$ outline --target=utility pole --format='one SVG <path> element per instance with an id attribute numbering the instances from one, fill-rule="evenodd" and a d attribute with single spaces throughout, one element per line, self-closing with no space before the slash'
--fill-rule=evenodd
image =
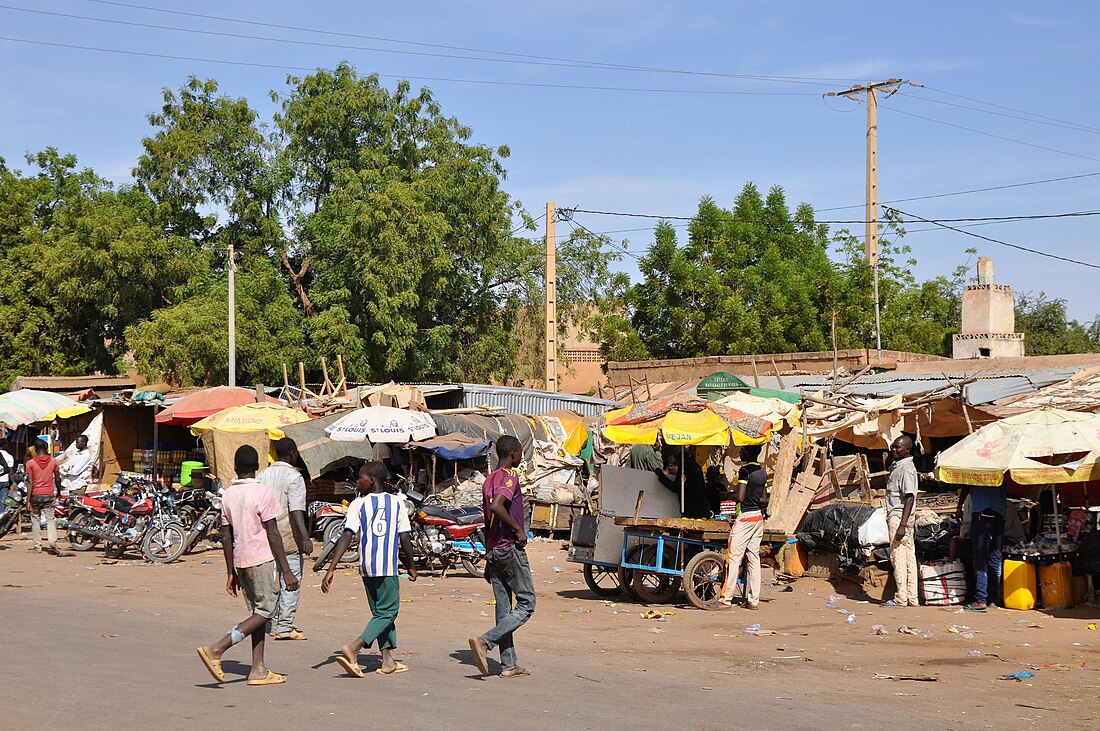
<path id="1" fill-rule="evenodd" d="M 236 358 L 235 295 L 235 266 L 234 247 L 231 243 L 228 247 L 228 368 L 228 386 L 236 386 Z"/>
<path id="2" fill-rule="evenodd" d="M 546 391 L 557 392 L 558 388 L 557 369 L 557 338 L 556 295 L 556 236 L 555 229 L 556 217 L 555 202 L 546 202 L 546 223 L 545 304 L 545 373 Z"/>
<path id="3" fill-rule="evenodd" d="M 848 90 L 840 92 L 830 92 L 825 95 L 852 98 L 862 94 L 866 95 L 867 116 L 866 123 L 866 191 L 865 214 L 865 252 L 868 262 L 872 269 L 875 312 L 875 329 L 877 361 L 880 365 L 882 360 L 881 323 L 880 314 L 878 248 L 879 243 L 878 226 L 878 217 L 879 209 L 877 184 L 878 96 L 880 89 L 887 98 L 895 93 L 901 85 L 920 86 L 910 81 L 893 78 L 882 82 L 852 87 Z"/>

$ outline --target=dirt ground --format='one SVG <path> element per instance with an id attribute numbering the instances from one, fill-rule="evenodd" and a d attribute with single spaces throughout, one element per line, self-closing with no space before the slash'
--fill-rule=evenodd
<path id="1" fill-rule="evenodd" d="M 5 729 L 74 728 L 180 728 L 226 722 L 278 728 L 346 725 L 419 728 L 600 729 L 671 727 L 690 729 L 745 728 L 945 728 L 950 729 L 1097 728 L 1100 724 L 1100 632 L 1086 629 L 1100 614 L 1094 607 L 1053 613 L 994 610 L 982 615 L 941 608 L 893 609 L 842 597 L 837 606 L 856 615 L 854 625 L 825 601 L 838 591 L 827 582 L 803 578 L 784 592 L 766 577 L 761 610 L 701 611 L 680 603 L 652 607 L 663 612 L 661 620 L 642 620 L 643 604 L 601 600 L 585 587 L 579 565 L 567 563 L 561 541 L 535 541 L 528 547 L 539 597 L 535 616 L 517 635 L 517 650 L 532 676 L 508 680 L 476 674 L 466 639 L 489 628 L 493 609 L 487 584 L 464 574 L 402 583 L 399 654 L 412 670 L 404 675 L 349 678 L 331 659 L 332 651 L 361 631 L 369 614 L 361 584 L 352 571 L 338 573 L 332 594 L 321 595 L 318 574 L 307 574 L 297 623 L 311 638 L 304 642 L 268 642 L 267 663 L 290 678 L 284 686 L 246 687 L 248 652 L 243 644 L 226 655 L 227 684 L 214 685 L 193 652 L 196 646 L 215 640 L 246 615 L 242 600 L 226 596 L 221 551 L 208 551 L 162 567 L 132 557 L 108 563 L 99 551 L 63 558 L 28 553 L 26 536 L 0 540 L 0 607 L 7 626 L 0 639 L 0 683 L 8 692 L 0 707 L 0 727 Z M 875 678 L 876 674 L 935 676 L 935 682 Z M 901 624 L 934 633 L 930 639 L 896 632 Z M 755 622 L 778 634 L 752 637 L 743 630 Z M 965 624 L 974 630 L 973 640 L 947 630 Z M 1002 676 L 1027 669 L 1035 676 L 1019 682 Z M 377 666 L 377 655 L 362 655 L 369 670 Z M 885 625 L 888 635 L 874 636 L 873 624 Z"/>

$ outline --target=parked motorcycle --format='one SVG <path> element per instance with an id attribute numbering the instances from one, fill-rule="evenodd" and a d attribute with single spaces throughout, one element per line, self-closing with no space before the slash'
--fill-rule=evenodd
<path id="1" fill-rule="evenodd" d="M 173 508 L 171 492 L 147 480 L 120 478 L 108 496 L 77 496 L 79 505 L 74 504 L 75 516 L 71 511 L 65 526 L 69 533 L 71 545 L 78 550 L 89 550 L 81 545 L 85 536 L 105 543 L 105 555 L 109 558 L 119 558 L 129 546 L 140 546 L 143 555 L 152 562 L 165 563 L 177 559 L 184 551 L 187 534 Z"/>
<path id="2" fill-rule="evenodd" d="M 21 466 L 18 466 L 9 478 L 10 488 L 0 504 L 0 539 L 15 527 L 22 516 L 22 509 L 26 503 L 27 496 L 29 489 L 29 478 Z"/>
<path id="3" fill-rule="evenodd" d="M 307 517 L 310 521 L 312 538 L 325 546 L 334 545 L 343 530 L 345 516 L 347 506 L 340 503 L 332 503 L 321 501 L 313 501 L 307 507 Z M 356 563 L 358 559 L 358 544 L 354 544 L 347 550 L 342 558 L 340 563 Z"/>
<path id="4" fill-rule="evenodd" d="M 221 497 L 211 492 L 207 492 L 203 495 L 208 507 L 196 517 L 186 533 L 184 553 L 189 553 L 200 540 L 220 541 L 221 531 Z"/>

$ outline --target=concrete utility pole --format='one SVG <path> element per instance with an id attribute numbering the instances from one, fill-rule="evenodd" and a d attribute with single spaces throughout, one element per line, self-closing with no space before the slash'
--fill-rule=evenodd
<path id="1" fill-rule="evenodd" d="M 546 391 L 557 392 L 558 388 L 557 369 L 557 350 L 556 283 L 556 236 L 555 229 L 556 217 L 555 202 L 546 202 L 546 231 L 545 296 L 545 371 Z"/>
<path id="2" fill-rule="evenodd" d="M 830 92 L 825 95 L 852 98 L 862 94 L 866 94 L 867 115 L 866 128 L 866 192 L 865 215 L 865 253 L 873 275 L 873 293 L 875 308 L 875 327 L 877 362 L 881 364 L 882 356 L 879 284 L 878 250 L 879 238 L 878 231 L 877 150 L 878 128 L 877 115 L 879 90 L 883 91 L 887 97 L 893 95 L 901 85 L 908 84 L 919 87 L 914 82 L 894 78 L 882 82 L 859 86 L 854 86 L 844 92 Z"/>
<path id="3" fill-rule="evenodd" d="M 236 386 L 236 357 L 235 296 L 235 267 L 234 246 L 229 244 L 228 249 L 228 369 L 228 386 Z"/>

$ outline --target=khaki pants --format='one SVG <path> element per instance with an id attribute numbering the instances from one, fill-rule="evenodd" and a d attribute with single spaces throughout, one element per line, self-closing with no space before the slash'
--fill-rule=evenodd
<path id="1" fill-rule="evenodd" d="M 743 560 L 747 558 L 746 579 L 746 605 L 755 607 L 759 601 L 761 578 L 761 571 L 759 551 L 764 525 L 761 513 L 749 513 L 739 516 L 731 529 L 728 545 L 726 580 L 721 601 L 731 603 Z"/>
<path id="2" fill-rule="evenodd" d="M 900 541 L 896 541 L 896 533 L 901 523 L 900 516 L 888 517 L 888 527 L 890 538 L 890 555 L 896 587 L 894 602 L 900 606 L 918 606 L 919 602 L 917 589 L 918 571 L 915 551 L 914 530 L 913 526 L 908 526 L 905 531 L 904 538 Z"/>

